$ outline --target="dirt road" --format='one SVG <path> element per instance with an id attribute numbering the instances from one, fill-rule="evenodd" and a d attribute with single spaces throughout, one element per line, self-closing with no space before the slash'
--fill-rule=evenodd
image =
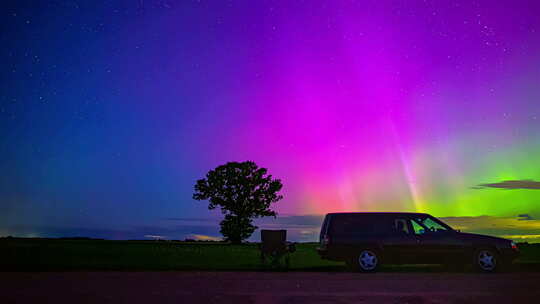
<path id="1" fill-rule="evenodd" d="M 201 303 L 506 303 L 532 303 L 540 300 L 540 273 L 513 273 L 489 275 L 466 273 L 386 273 L 368 274 L 346 273 L 281 273 L 259 272 L 77 272 L 51 273 L 0 273 L 0 303 Z"/>

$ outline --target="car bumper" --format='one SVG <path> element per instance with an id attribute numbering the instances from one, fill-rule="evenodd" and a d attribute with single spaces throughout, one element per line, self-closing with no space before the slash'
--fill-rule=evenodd
<path id="1" fill-rule="evenodd" d="M 501 249 L 500 250 L 501 258 L 505 261 L 510 263 L 512 262 L 519 257 L 520 253 L 519 250 L 514 249 L 510 248 L 503 248 Z"/>
<path id="2" fill-rule="evenodd" d="M 317 252 L 322 259 L 328 259 L 328 250 L 320 248 L 316 248 Z"/>

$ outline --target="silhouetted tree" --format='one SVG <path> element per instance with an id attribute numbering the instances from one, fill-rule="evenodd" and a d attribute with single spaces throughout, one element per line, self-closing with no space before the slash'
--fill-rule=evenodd
<path id="1" fill-rule="evenodd" d="M 192 197 L 196 200 L 209 200 L 208 209 L 212 210 L 219 206 L 225 217 L 220 224 L 221 228 L 220 232 L 228 241 L 237 244 L 251 235 L 257 227 L 252 224 L 252 219 L 267 216 L 277 216 L 276 212 L 270 209 L 271 204 L 280 200 L 284 197 L 278 194 L 282 187 L 280 179 L 272 179 L 272 175 L 267 174 L 267 169 L 258 167 L 252 160 L 244 162 L 231 162 L 217 167 L 206 174 L 206 178 L 198 180 L 195 185 L 195 191 Z"/>

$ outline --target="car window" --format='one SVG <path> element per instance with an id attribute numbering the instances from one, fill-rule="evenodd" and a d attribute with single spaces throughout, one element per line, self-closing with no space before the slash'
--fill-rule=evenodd
<path id="1" fill-rule="evenodd" d="M 409 233 L 409 229 L 408 220 L 400 218 L 394 220 L 394 230 L 400 233 Z"/>
<path id="2" fill-rule="evenodd" d="M 434 221 L 430 218 L 429 217 L 425 219 L 423 223 L 430 231 L 435 232 L 447 231 L 447 229 L 445 227 Z"/>
<path id="3" fill-rule="evenodd" d="M 415 234 L 421 234 L 425 233 L 425 229 L 415 221 L 411 221 L 412 226 Z"/>
<path id="4" fill-rule="evenodd" d="M 416 218 L 412 221 L 414 229 L 416 234 L 420 234 L 427 232 L 445 232 L 449 230 L 429 217 L 424 217 L 422 218 Z M 418 233 L 417 233 L 417 229 L 415 226 L 415 224 L 421 228 L 418 228 Z M 425 231 L 420 231 L 423 230 Z"/>
<path id="5" fill-rule="evenodd" d="M 365 214 L 338 214 L 331 219 L 329 229 L 331 235 L 342 234 L 361 234 L 384 233 L 390 230 L 391 224 L 386 217 L 376 216 Z"/>

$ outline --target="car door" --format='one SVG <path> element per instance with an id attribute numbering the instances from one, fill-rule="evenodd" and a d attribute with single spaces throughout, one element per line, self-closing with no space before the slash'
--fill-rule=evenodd
<path id="1" fill-rule="evenodd" d="M 418 240 L 418 249 L 419 253 L 418 257 L 422 260 L 421 263 L 445 263 L 449 261 L 461 257 L 463 245 L 461 241 L 456 237 L 456 233 L 452 230 L 440 225 L 438 222 L 431 217 L 418 217 L 416 218 L 411 218 L 411 225 L 414 233 Z"/>
<path id="2" fill-rule="evenodd" d="M 411 228 L 408 218 L 400 216 L 390 218 L 390 222 L 391 228 L 384 239 L 383 245 L 385 249 L 387 259 L 389 263 L 399 263 L 397 264 L 415 263 L 418 252 L 418 240 Z"/>

